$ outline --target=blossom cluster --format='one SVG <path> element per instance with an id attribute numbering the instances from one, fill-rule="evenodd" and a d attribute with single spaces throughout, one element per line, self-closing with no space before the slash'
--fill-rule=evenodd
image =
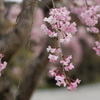
<path id="1" fill-rule="evenodd" d="M 82 17 L 85 22 L 86 25 L 90 27 L 87 28 L 88 31 L 95 33 L 99 33 L 99 29 L 94 26 L 98 23 L 98 17 L 100 17 L 100 14 L 97 14 L 97 12 L 98 6 L 92 6 L 90 7 L 86 10 L 87 11 L 82 12 L 80 16 Z"/>
<path id="2" fill-rule="evenodd" d="M 63 85 L 65 88 L 67 85 L 67 89 L 70 91 L 72 91 L 77 88 L 77 84 L 81 83 L 80 82 L 80 80 L 78 79 L 74 80 L 66 76 L 65 71 L 68 71 L 73 69 L 74 67 L 72 63 L 70 63 L 70 61 L 72 58 L 71 54 L 70 56 L 69 56 L 63 60 L 60 61 L 61 65 L 62 64 L 61 68 L 63 68 L 64 72 L 63 70 L 61 74 L 59 74 L 59 68 L 58 68 L 55 70 L 50 70 L 49 73 L 53 76 L 55 76 L 55 80 L 57 81 L 56 85 L 59 86 Z M 61 69 L 60 68 L 60 70 L 61 70 Z"/>
<path id="3" fill-rule="evenodd" d="M 0 53 L 0 77 L 1 75 L 1 71 L 5 69 L 7 65 L 7 62 L 3 62 L 3 64 L 1 61 L 3 57 L 2 53 L 1 55 Z"/>
<path id="4" fill-rule="evenodd" d="M 44 23 L 41 27 L 48 36 L 54 38 L 52 37 L 57 37 L 58 36 L 58 32 L 60 32 L 63 36 L 63 38 L 60 38 L 60 42 L 69 42 L 72 36 L 72 34 L 73 34 L 77 31 L 76 27 L 76 23 L 75 22 L 71 23 L 70 24 L 71 17 L 69 16 L 70 12 L 64 7 L 60 7 L 62 8 L 57 9 L 59 8 L 51 9 L 49 14 L 51 15 L 47 18 L 46 16 L 44 19 L 45 22 L 49 23 L 52 29 L 53 30 L 55 31 L 52 31 L 49 29 L 48 28 Z"/>
<path id="5" fill-rule="evenodd" d="M 56 85 L 59 86 L 63 85 L 65 88 L 67 85 L 67 89 L 70 91 L 72 91 L 77 88 L 77 84 L 81 83 L 79 79 L 74 80 L 66 76 L 66 71 L 69 71 L 73 69 L 74 67 L 73 63 L 70 63 L 71 58 L 72 60 L 72 55 L 68 56 L 69 57 L 64 57 L 62 53 L 62 50 L 60 46 L 60 43 L 68 43 L 70 40 L 72 36 L 73 33 L 74 35 L 77 30 L 76 27 L 76 23 L 74 22 L 71 23 L 70 20 L 71 22 L 70 12 L 64 7 L 62 7 L 60 8 L 51 9 L 49 14 L 51 15 L 49 17 L 44 17 L 44 22 L 46 22 L 50 24 L 50 30 L 44 23 L 41 27 L 44 31 L 49 37 L 54 38 L 56 37 L 57 39 L 56 43 L 57 41 L 59 45 L 59 46 L 54 48 L 50 46 L 47 47 L 47 52 L 49 52 L 50 53 L 48 57 L 49 61 L 50 62 L 55 63 L 59 58 L 60 60 L 60 67 L 58 67 L 58 68 L 54 70 L 50 70 L 49 73 L 53 76 L 54 76 L 56 81 L 57 81 Z M 63 35 L 62 36 L 62 37 L 59 36 Z M 61 57 L 58 56 L 60 55 Z"/>
<path id="6" fill-rule="evenodd" d="M 63 70 L 62 74 L 57 73 L 59 72 L 59 68 L 55 70 L 51 70 L 49 72 L 52 76 L 55 76 L 55 80 L 58 81 L 56 83 L 57 86 L 60 86 L 63 85 L 65 87 L 67 86 L 67 88 L 69 91 L 72 91 L 77 88 L 77 84 L 79 84 L 80 83 L 80 80 L 79 79 L 74 80 L 66 76 Z M 70 70 L 74 68 L 73 64 L 72 66 L 68 65 L 66 67 L 64 67 L 65 68 L 65 71 L 70 71 L 68 69 L 70 69 Z M 68 62 L 67 61 L 65 62 L 67 64 Z M 67 59 L 69 60 L 69 57 Z M 67 70 L 66 69 L 67 69 Z"/>
<path id="7" fill-rule="evenodd" d="M 69 71 L 69 70 L 72 70 L 74 67 L 72 63 L 70 63 L 70 59 L 72 59 L 72 55 L 69 56 L 66 59 L 60 61 L 60 62 L 64 66 L 65 71 Z M 69 64 L 70 63 L 70 64 Z"/>
<path id="8" fill-rule="evenodd" d="M 85 24 L 89 27 L 87 27 L 87 31 L 92 32 L 90 33 L 99 33 L 99 29 L 96 27 L 94 26 L 98 23 L 98 19 L 100 16 L 100 14 L 98 14 L 98 10 L 99 6 L 95 5 L 97 6 L 88 6 L 87 4 L 87 10 L 83 11 L 80 16 L 82 16 L 80 17 L 84 20 Z M 99 57 L 100 55 L 100 42 L 98 41 L 95 42 L 96 45 L 97 46 L 92 48 L 96 51 L 96 53 Z M 98 35 L 99 35 L 100 34 L 98 34 Z"/>

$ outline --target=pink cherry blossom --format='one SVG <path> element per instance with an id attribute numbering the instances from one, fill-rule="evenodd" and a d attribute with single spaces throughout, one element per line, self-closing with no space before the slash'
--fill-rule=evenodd
<path id="1" fill-rule="evenodd" d="M 72 81 L 69 86 L 66 88 L 70 91 L 72 91 L 77 88 L 77 84 L 76 83 L 72 83 Z"/>
<path id="2" fill-rule="evenodd" d="M 61 49 L 59 48 L 53 48 L 50 46 L 48 46 L 47 51 L 47 52 L 56 53 L 60 53 L 61 51 Z"/>
<path id="3" fill-rule="evenodd" d="M 59 86 L 61 86 L 63 83 L 64 88 L 66 86 L 66 82 L 64 81 L 65 77 L 64 75 L 56 75 L 55 78 L 56 82 L 57 81 L 56 85 Z"/>
<path id="4" fill-rule="evenodd" d="M 50 46 L 48 46 L 46 50 L 52 54 L 49 54 L 48 59 L 49 57 L 49 61 L 54 63 L 58 60 L 58 56 L 56 55 L 63 55 L 62 52 L 60 45 L 60 41 L 62 43 L 67 43 L 71 40 L 73 33 L 74 35 L 77 31 L 76 27 L 76 23 L 74 22 L 70 22 L 71 20 L 70 11 L 67 10 L 66 7 L 62 7 L 60 8 L 56 8 L 50 9 L 49 17 L 45 17 L 43 21 L 49 23 L 50 27 L 49 29 L 45 24 L 43 24 L 42 23 L 41 28 L 45 33 L 45 34 L 52 38 L 55 38 L 56 37 L 58 44 L 56 44 L 60 47 L 53 48 Z M 66 87 L 66 85 L 70 83 L 70 86 L 67 88 L 71 88 L 73 89 L 69 89 L 69 90 L 73 90 L 74 87 L 74 90 L 77 86 L 77 83 L 79 83 L 78 80 L 73 83 L 71 82 L 70 78 L 66 77 L 65 72 L 66 71 L 72 70 L 74 67 L 72 63 L 69 61 L 73 58 L 72 57 L 71 55 L 66 58 L 65 58 L 61 56 L 60 60 L 61 66 L 59 67 L 55 70 L 50 70 L 49 73 L 53 76 L 55 76 L 55 80 L 57 81 L 56 84 L 58 86 L 64 85 L 62 86 Z M 71 87 L 73 86 L 73 88 Z"/>
<path id="5" fill-rule="evenodd" d="M 69 56 L 65 59 L 60 61 L 60 62 L 64 67 L 65 71 L 68 71 L 73 69 L 74 67 L 72 63 L 70 63 L 70 61 L 72 58 L 71 54 L 70 56 Z"/>
<path id="6" fill-rule="evenodd" d="M 55 24 L 56 22 L 56 18 L 55 18 L 52 16 L 51 16 L 47 18 L 45 16 L 44 21 L 50 23 L 51 24 Z"/>
<path id="7" fill-rule="evenodd" d="M 90 8 L 86 10 L 87 11 L 82 12 L 80 16 L 82 17 L 86 25 L 90 27 L 91 28 L 87 28 L 87 30 L 94 33 L 98 33 L 99 31 L 99 29 L 95 27 L 94 27 L 98 22 L 98 17 L 100 17 L 100 14 L 97 14 L 97 9 L 98 11 L 99 6 L 90 6 L 92 7 L 88 7 Z"/>
<path id="8" fill-rule="evenodd" d="M 47 51 L 48 52 L 54 53 L 56 50 L 55 48 L 51 48 L 51 46 L 48 46 Z"/>
<path id="9" fill-rule="evenodd" d="M 72 59 L 72 55 L 68 56 L 65 60 L 61 60 L 60 63 L 64 64 L 63 65 L 67 66 L 71 59 Z"/>
<path id="10" fill-rule="evenodd" d="M 57 33 L 59 30 L 59 34 L 62 34 L 62 32 L 64 36 L 61 40 L 60 38 L 60 42 L 69 42 L 72 36 L 72 34 L 73 34 L 77 31 L 76 27 L 76 23 L 75 22 L 71 23 L 69 22 L 71 19 L 70 15 L 69 17 L 70 12 L 64 7 L 59 8 L 51 9 L 49 14 L 51 15 L 49 17 L 45 17 L 44 20 L 46 22 L 50 24 L 53 31 L 51 31 L 51 30 L 46 27 L 48 26 L 42 25 L 41 27 L 48 36 L 52 38 L 55 37 L 59 36 L 58 35 Z"/>
<path id="11" fill-rule="evenodd" d="M 64 67 L 65 71 L 68 71 L 73 69 L 74 67 L 72 63 L 71 62 L 68 66 Z"/>
<path id="12" fill-rule="evenodd" d="M 67 88 L 69 91 L 72 91 L 76 89 L 77 88 L 77 84 L 80 84 L 80 80 L 78 79 L 77 78 L 75 82 L 71 82 Z"/>
<path id="13" fill-rule="evenodd" d="M 49 54 L 48 59 L 49 57 L 49 61 L 54 63 L 58 58 L 59 57 L 51 54 Z"/>
<path id="14" fill-rule="evenodd" d="M 70 55 L 64 60 L 68 63 L 69 63 L 72 58 L 72 55 Z"/>
<path id="15" fill-rule="evenodd" d="M 87 31 L 94 33 L 99 33 L 99 29 L 95 27 L 87 27 Z"/>
<path id="16" fill-rule="evenodd" d="M 49 70 L 49 74 L 50 72 L 51 76 L 55 76 L 56 74 L 57 73 L 53 70 Z"/>
<path id="17" fill-rule="evenodd" d="M 66 31 L 69 33 L 73 33 L 73 35 L 76 31 L 77 33 L 76 24 L 75 22 L 71 23 L 66 29 Z"/>
<path id="18" fill-rule="evenodd" d="M 18 15 L 21 11 L 21 6 L 20 8 L 19 4 L 15 4 L 12 6 L 11 7 L 8 14 L 7 19 L 13 24 L 17 23 L 16 22 L 16 19 Z"/>
<path id="19" fill-rule="evenodd" d="M 93 26 L 97 24 L 98 22 L 98 16 L 97 12 L 98 6 L 91 6 L 89 9 L 82 13 L 81 12 L 81 16 L 84 20 L 86 24 L 86 25 L 91 26 Z"/>
<path id="20" fill-rule="evenodd" d="M 81 80 L 80 81 L 77 77 L 76 82 L 76 83 L 80 84 Z"/>
<path id="21" fill-rule="evenodd" d="M 57 33 L 53 32 L 50 30 L 49 30 L 45 24 L 43 24 L 41 25 L 41 29 L 43 29 L 46 35 L 48 35 L 50 37 L 57 37 Z"/>
<path id="22" fill-rule="evenodd" d="M 68 43 L 72 37 L 72 35 L 67 33 L 67 37 L 63 38 L 60 39 L 60 42 L 62 43 L 66 42 L 64 43 Z"/>
<path id="23" fill-rule="evenodd" d="M 100 42 L 98 41 L 95 42 L 96 45 L 97 46 L 92 48 L 96 51 L 96 53 L 99 57 L 100 55 Z"/>

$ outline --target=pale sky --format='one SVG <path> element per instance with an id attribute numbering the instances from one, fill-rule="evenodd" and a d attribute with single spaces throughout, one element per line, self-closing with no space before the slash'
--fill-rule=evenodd
<path id="1" fill-rule="evenodd" d="M 22 2 L 22 0 L 4 0 L 7 1 L 11 1 Z"/>

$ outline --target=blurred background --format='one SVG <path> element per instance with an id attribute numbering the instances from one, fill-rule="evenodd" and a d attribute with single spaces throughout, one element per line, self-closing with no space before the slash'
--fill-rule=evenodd
<path id="1" fill-rule="evenodd" d="M 32 95 L 31 100 L 45 100 L 50 99 L 54 100 L 67 99 L 82 100 L 84 99 L 89 100 L 100 99 L 100 94 L 99 96 L 100 90 L 100 57 L 96 55 L 95 51 L 92 49 L 95 45 L 95 41 L 98 40 L 98 36 L 95 34 L 87 32 L 86 27 L 82 21 L 79 15 L 81 11 L 84 11 L 84 5 L 83 1 L 85 0 L 80 0 L 80 2 L 76 2 L 72 3 L 74 1 L 72 0 L 55 0 L 55 3 L 57 7 L 66 6 L 68 10 L 72 11 L 71 17 L 72 15 L 72 21 L 74 21 L 77 23 L 78 29 L 77 33 L 76 33 L 68 44 L 61 44 L 61 45 L 64 55 L 69 56 L 67 55 L 72 55 L 73 57 L 72 61 L 76 68 L 66 74 L 74 79 L 78 78 L 81 80 L 81 84 L 79 85 L 78 89 L 72 92 L 67 91 L 67 89 L 59 87 L 58 87 L 54 84 L 56 83 L 53 76 L 52 78 L 48 73 L 49 69 L 55 69 L 56 67 L 60 65 L 57 63 L 53 65 L 46 61 L 45 68 L 42 69 L 44 73 L 41 73 L 35 74 L 35 76 L 31 76 L 33 80 L 38 79 L 37 83 L 39 83 L 35 85 L 34 81 L 33 84 L 34 86 L 38 88 L 35 93 L 36 94 Z M 34 68 L 39 66 L 35 66 L 34 61 L 37 62 L 37 58 L 41 58 L 41 53 L 42 51 L 46 52 L 45 47 L 47 43 L 48 39 L 48 38 L 41 29 L 41 25 L 45 22 L 43 22 L 43 18 L 48 15 L 48 9 L 44 7 L 40 4 L 38 4 L 38 6 L 35 11 L 34 18 L 34 23 L 32 27 L 31 35 L 30 39 L 31 43 L 30 42 L 30 47 L 28 50 L 28 55 L 26 59 L 27 47 L 27 41 L 23 43 L 23 44 L 17 52 L 13 54 L 9 61 L 7 57 L 7 59 L 9 62 L 7 67 L 2 74 L 0 78 L 0 100 L 12 100 L 10 99 L 2 99 L 6 96 L 7 96 L 9 97 L 7 93 L 14 94 L 17 88 L 19 80 L 22 74 L 23 67 L 23 66 L 25 66 L 25 72 L 23 73 L 23 77 L 28 75 L 27 70 L 29 69 L 30 61 L 35 67 L 30 70 L 35 70 Z M 22 0 L 4 0 L 3 5 L 4 5 L 2 9 L 3 15 L 3 16 L 6 20 L 3 22 L 3 26 L 0 32 L 1 35 L 1 33 L 5 36 L 7 36 L 12 33 L 16 24 L 16 19 L 19 14 L 22 10 Z M 99 7 L 100 5 L 100 0 L 89 0 L 90 5 L 95 5 L 99 3 Z M 47 5 L 51 8 L 52 8 L 52 4 L 50 0 L 44 0 Z M 97 26 L 100 30 L 100 18 Z M 26 81 L 27 79 L 23 82 L 23 78 L 22 83 L 23 84 L 27 84 L 28 82 Z M 19 100 L 30 100 L 28 99 L 20 99 L 16 98 Z M 24 60 L 25 61 L 25 65 L 24 65 L 23 64 Z M 4 97 L 2 97 L 3 92 L 4 93 Z M 31 90 L 34 92 L 35 89 Z M 47 56 L 44 55 L 46 59 Z M 35 77 L 37 75 L 40 77 Z M 100 10 L 97 12 L 100 13 Z M 19 22 L 20 20 L 20 16 L 19 18 Z M 0 52 L 2 52 L 1 48 Z M 26 0 L 24 0 L 25 3 Z M 2 39 L 1 36 L 0 39 Z M 33 0 L 28 0 L 31 1 Z M 24 27 L 19 27 L 22 28 Z M 10 87 L 9 89 L 7 88 Z"/>

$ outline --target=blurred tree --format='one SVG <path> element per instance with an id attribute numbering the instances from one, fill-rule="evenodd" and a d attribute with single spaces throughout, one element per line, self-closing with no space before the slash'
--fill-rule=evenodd
<path id="1" fill-rule="evenodd" d="M 7 61 L 7 62 L 11 61 L 11 58 L 24 46 L 22 45 L 27 45 L 30 37 L 32 23 L 32 21 L 34 25 L 34 10 L 37 6 L 38 7 L 42 8 L 45 15 L 46 16 L 48 16 L 49 9 L 45 8 L 47 7 L 45 6 L 40 3 L 38 4 L 37 0 L 23 0 L 23 2 L 21 5 L 23 11 L 22 12 L 18 18 L 17 24 L 15 25 L 16 26 L 12 25 L 12 30 L 11 30 L 8 35 L 5 30 L 7 29 L 5 28 L 8 22 L 7 18 L 5 18 L 4 11 L 5 6 L 4 5 L 4 1 L 2 0 L 0 0 L 0 52 L 1 52 L 5 55 L 3 59 L 3 61 Z M 35 58 L 31 59 L 30 63 L 27 65 L 24 64 L 22 67 L 25 67 L 25 72 L 22 72 L 23 76 L 21 86 L 19 87 L 17 95 L 16 100 L 29 100 L 29 99 L 31 95 L 35 90 L 37 86 L 39 80 L 42 74 L 45 70 L 47 66 L 48 62 L 48 58 L 47 60 L 48 55 L 46 51 L 46 47 L 49 45 L 54 45 L 54 40 L 46 37 L 46 41 L 44 45 L 44 47 L 40 52 Z M 91 55 L 91 52 L 94 53 L 89 49 L 88 44 L 90 47 L 94 44 L 91 43 L 91 36 L 90 42 L 88 38 L 85 37 L 89 36 L 87 35 L 86 34 L 84 39 L 83 32 L 81 35 L 77 35 L 77 38 L 73 38 L 74 41 L 71 42 L 67 48 L 68 52 L 64 51 L 64 49 L 63 50 L 63 52 L 68 53 L 70 53 L 73 47 L 75 50 L 74 54 L 76 54 L 75 59 L 77 63 L 80 59 L 84 60 L 78 65 L 81 66 L 79 69 L 77 67 L 71 74 L 73 75 L 72 73 L 77 72 L 75 76 L 79 76 L 83 75 L 84 82 L 86 80 L 92 80 L 95 78 L 94 74 L 92 74 L 92 78 L 90 74 L 97 71 L 94 67 L 99 65 L 99 63 L 98 63 L 100 59 L 95 56 L 97 55 Z M 0 78 L 0 100 L 12 100 L 14 97 L 14 93 L 12 93 L 11 89 L 13 85 L 13 83 L 11 79 L 8 75 L 9 72 L 5 73 Z M 42 2 L 51 8 L 52 8 L 52 4 L 51 0 L 42 0 Z M 65 5 L 65 1 L 66 2 L 69 0 L 54 0 L 58 5 L 59 6 L 61 5 L 60 2 L 63 1 L 63 5 Z M 72 15 L 72 16 L 76 21 L 78 25 L 80 25 L 80 21 L 78 19 L 75 15 Z M 80 49 L 82 47 L 84 57 L 82 58 L 79 56 L 76 55 L 82 55 L 81 51 Z M 81 29 L 79 33 L 81 33 L 82 31 Z M 93 58 L 97 59 L 94 62 L 94 59 Z M 78 51 L 77 52 L 77 48 L 78 48 L 79 48 Z M 98 74 L 100 72 L 98 69 Z M 96 62 L 97 65 L 95 65 L 95 62 Z M 89 74 L 88 71 L 91 71 Z M 68 1 L 72 1 L 73 0 L 71 0 Z M 67 6 L 69 6 L 68 3 Z M 94 41 L 93 39 L 92 43 Z M 82 46 L 79 45 L 82 44 Z M 77 45 L 77 47 L 74 47 Z M 99 23 L 98 26 L 99 28 Z M 64 48 L 63 46 L 61 47 Z M 76 42 L 77 44 L 75 44 Z M 27 6 L 28 5 L 30 6 Z"/>

